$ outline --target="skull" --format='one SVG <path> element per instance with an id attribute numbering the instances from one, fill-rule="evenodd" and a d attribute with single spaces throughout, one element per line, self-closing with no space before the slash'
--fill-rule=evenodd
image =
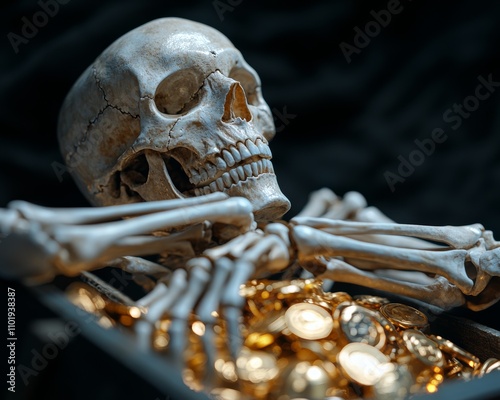
<path id="1" fill-rule="evenodd" d="M 143 25 L 121 37 L 105 50 L 79 78 L 64 101 L 59 118 L 58 133 L 61 150 L 66 163 L 81 190 L 94 205 L 106 205 L 189 197 L 221 191 L 233 196 L 244 196 L 252 203 L 256 219 L 261 220 L 280 218 L 289 208 L 289 202 L 279 189 L 271 161 L 271 154 L 268 144 L 275 132 L 271 111 L 262 96 L 259 77 L 229 40 L 218 31 L 202 24 L 178 18 L 163 18 Z"/>

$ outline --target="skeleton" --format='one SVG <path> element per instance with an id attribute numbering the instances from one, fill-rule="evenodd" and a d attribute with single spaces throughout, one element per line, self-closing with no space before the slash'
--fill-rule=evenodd
<path id="1" fill-rule="evenodd" d="M 278 187 L 268 144 L 274 134 L 273 118 L 262 96 L 258 75 L 244 60 L 238 50 L 219 32 L 202 24 L 175 18 L 165 18 L 145 24 L 117 40 L 81 75 L 64 102 L 60 115 L 59 136 L 63 156 L 80 189 L 96 208 L 51 209 L 16 200 L 0 212 L 2 276 L 37 284 L 51 279 L 58 274 L 73 276 L 110 265 L 133 274 L 149 293 L 140 301 L 127 300 L 147 311 L 135 326 L 139 347 L 150 349 L 149 339 L 154 322 L 167 313 L 172 319 L 169 358 L 181 366 L 187 320 L 192 311 L 207 325 L 214 324 L 214 311 L 220 312 L 227 321 L 231 355 L 235 358 L 241 345 L 238 325 L 243 303 L 238 287 L 248 280 L 302 267 L 318 278 L 353 283 L 402 295 L 446 308 L 464 305 L 474 310 L 486 309 L 499 299 L 500 245 L 482 225 L 434 227 L 394 223 L 355 192 L 347 193 L 342 200 L 327 188 L 314 192 L 304 210 L 289 222 L 277 221 L 289 208 L 289 203 Z M 208 361 L 214 360 L 209 329 L 203 339 Z M 156 254 L 161 256 L 157 263 L 138 257 Z"/>

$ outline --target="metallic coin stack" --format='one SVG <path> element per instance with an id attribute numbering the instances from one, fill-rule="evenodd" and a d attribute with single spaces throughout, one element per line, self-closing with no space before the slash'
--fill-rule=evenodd
<path id="1" fill-rule="evenodd" d="M 242 321 L 243 347 L 236 359 L 231 357 L 228 345 L 229 340 L 224 318 L 217 313 L 217 323 L 207 327 L 192 314 L 190 320 L 189 345 L 185 353 L 186 368 L 184 372 L 185 383 L 194 389 L 208 391 L 216 400 L 250 399 L 274 399 L 281 400 L 304 399 L 405 399 L 416 393 L 433 393 L 445 381 L 453 379 L 471 379 L 500 369 L 500 360 L 491 358 L 482 363 L 478 358 L 446 339 L 432 334 L 425 313 L 407 305 L 392 302 L 382 297 L 366 295 L 352 297 L 345 292 L 323 292 L 321 281 L 313 279 L 298 279 L 285 281 L 253 280 L 242 286 L 240 293 L 246 300 Z M 118 325 L 130 327 L 137 318 L 136 309 L 117 304 L 90 287 L 80 284 L 69 291 L 69 298 L 77 305 L 107 321 L 111 319 Z M 152 340 L 153 348 L 161 352 L 168 352 L 168 330 L 171 321 L 166 317 L 158 322 Z M 206 334 L 213 338 L 217 356 L 213 366 L 209 364 L 204 352 L 203 338 Z"/>

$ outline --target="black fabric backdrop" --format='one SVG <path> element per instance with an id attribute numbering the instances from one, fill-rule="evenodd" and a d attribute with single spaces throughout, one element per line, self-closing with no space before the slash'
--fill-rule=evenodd
<path id="1" fill-rule="evenodd" d="M 500 236 L 500 92 L 499 87 L 491 86 L 491 95 L 474 106 L 474 96 L 481 77 L 500 83 L 500 3 L 493 1 L 332 1 L 310 1 L 298 6 L 288 2 L 261 2 L 246 0 L 190 1 L 181 2 L 144 0 L 134 1 L 61 0 L 45 22 L 40 12 L 51 0 L 8 1 L 1 11 L 2 27 L 0 93 L 0 207 L 12 200 L 21 199 L 49 206 L 87 206 L 67 172 L 61 176 L 58 167 L 62 162 L 56 141 L 56 121 L 63 98 L 80 73 L 114 40 L 134 27 L 159 17 L 176 16 L 203 22 L 226 34 L 260 75 L 266 100 L 272 109 L 289 114 L 286 124 L 277 116 L 276 123 L 280 130 L 272 144 L 276 172 L 283 191 L 292 201 L 291 217 L 305 204 L 309 192 L 326 185 L 340 195 L 353 189 L 363 193 L 370 204 L 378 207 L 398 222 L 443 225 L 456 225 L 480 222 Z M 387 172 L 397 174 L 401 159 L 407 160 L 418 147 L 415 141 L 432 138 L 432 132 L 440 127 L 447 138 L 432 153 L 416 160 L 420 164 L 391 190 L 387 182 Z M 356 32 L 370 28 L 371 37 L 351 54 L 349 63 L 341 50 L 341 43 L 353 46 Z M 12 46 L 14 35 L 23 35 L 23 25 L 37 17 L 41 26 L 33 37 Z M 399 11 L 384 28 L 375 21 L 374 13 L 388 8 Z M 462 117 L 460 127 L 453 106 L 465 102 L 475 109 Z M 494 312 L 471 316 L 495 326 Z"/>

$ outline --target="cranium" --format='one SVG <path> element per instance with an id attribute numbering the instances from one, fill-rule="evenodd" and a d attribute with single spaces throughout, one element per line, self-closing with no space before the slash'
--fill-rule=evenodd
<path id="1" fill-rule="evenodd" d="M 177 18 L 165 18 L 150 22 L 128 33 L 109 46 L 81 76 L 70 91 L 61 110 L 58 131 L 62 154 L 79 187 L 94 205 L 106 205 L 197 196 L 217 191 L 250 199 L 257 219 L 279 219 L 289 208 L 289 202 L 280 190 L 274 174 L 268 142 L 275 133 L 271 111 L 262 96 L 260 80 L 256 72 L 246 63 L 241 54 L 226 37 L 214 29 L 199 23 Z"/>

